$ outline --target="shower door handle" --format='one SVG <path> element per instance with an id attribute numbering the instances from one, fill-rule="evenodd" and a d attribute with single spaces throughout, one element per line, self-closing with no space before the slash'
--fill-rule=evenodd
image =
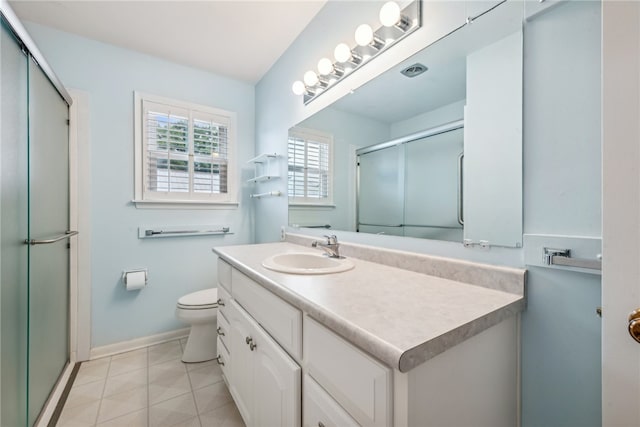
<path id="1" fill-rule="evenodd" d="M 64 234 L 47 239 L 38 240 L 36 239 L 25 239 L 24 243 L 27 244 L 32 245 L 47 244 L 51 244 L 67 238 L 69 238 L 79 234 L 79 231 L 71 231 L 67 230 Z"/>

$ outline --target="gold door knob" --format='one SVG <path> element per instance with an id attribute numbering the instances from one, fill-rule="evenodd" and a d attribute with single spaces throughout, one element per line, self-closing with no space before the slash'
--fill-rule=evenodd
<path id="1" fill-rule="evenodd" d="M 640 309 L 636 309 L 636 310 L 632 312 L 629 316 L 629 323 L 628 328 L 629 332 L 633 339 L 640 343 Z"/>

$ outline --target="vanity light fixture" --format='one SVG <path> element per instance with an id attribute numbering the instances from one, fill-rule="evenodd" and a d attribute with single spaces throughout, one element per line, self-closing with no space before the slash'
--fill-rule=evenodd
<path id="1" fill-rule="evenodd" d="M 317 65 L 318 72 L 310 70 L 305 73 L 302 81 L 293 82 L 292 91 L 297 95 L 303 95 L 303 103 L 308 103 L 321 93 L 343 78 L 347 74 L 363 65 L 380 53 L 398 42 L 421 26 L 421 0 L 413 0 L 403 9 L 394 1 L 390 1 L 384 4 L 380 10 L 379 17 L 382 26 L 375 30 L 369 24 L 363 24 L 357 27 L 355 34 L 356 46 L 352 48 L 346 43 L 339 43 L 334 50 L 335 63 L 328 58 L 322 58 Z"/>

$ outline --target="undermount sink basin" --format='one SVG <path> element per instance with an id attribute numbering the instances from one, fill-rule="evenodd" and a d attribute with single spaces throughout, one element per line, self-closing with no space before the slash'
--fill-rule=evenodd
<path id="1" fill-rule="evenodd" d="M 287 273 L 308 275 L 337 273 L 352 269 L 355 265 L 350 260 L 343 258 L 331 258 L 320 254 L 304 253 L 283 253 L 274 255 L 264 260 L 262 264 L 264 267 L 275 271 Z"/>

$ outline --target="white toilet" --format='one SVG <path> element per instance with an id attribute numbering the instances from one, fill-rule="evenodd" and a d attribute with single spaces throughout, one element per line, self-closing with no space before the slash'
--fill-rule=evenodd
<path id="1" fill-rule="evenodd" d="M 212 288 L 185 295 L 178 300 L 176 311 L 176 315 L 178 319 L 191 325 L 190 333 L 183 354 L 182 361 L 190 363 L 195 362 L 202 362 L 216 358 L 216 343 L 217 335 L 216 331 L 217 321 L 216 323 L 218 303 L 217 288 Z"/>

